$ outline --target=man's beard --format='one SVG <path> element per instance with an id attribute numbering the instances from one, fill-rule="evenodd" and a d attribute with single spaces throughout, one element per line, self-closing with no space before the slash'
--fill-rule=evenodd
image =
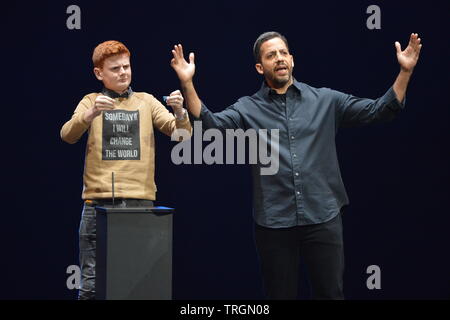
<path id="1" fill-rule="evenodd" d="M 277 78 L 274 74 L 270 79 L 271 81 L 273 86 L 276 88 L 281 88 L 285 86 L 291 79 L 292 78 L 292 74 L 290 73 L 289 72 L 287 77 L 279 78 Z"/>

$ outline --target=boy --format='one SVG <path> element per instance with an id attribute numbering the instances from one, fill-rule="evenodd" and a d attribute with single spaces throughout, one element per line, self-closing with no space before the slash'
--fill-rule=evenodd
<path id="1" fill-rule="evenodd" d="M 115 205 L 122 207 L 152 206 L 155 199 L 156 187 L 154 180 L 155 152 L 154 127 L 170 137 L 178 128 L 192 131 L 187 112 L 183 107 L 183 98 L 179 90 L 171 93 L 165 103 L 173 108 L 174 115 L 170 113 L 161 103 L 150 94 L 142 92 L 133 92 L 130 86 L 131 80 L 130 52 L 123 43 L 116 41 L 107 41 L 98 45 L 93 52 L 94 73 L 98 80 L 103 82 L 104 87 L 101 93 L 92 93 L 85 96 L 77 106 L 71 119 L 61 129 L 61 139 L 71 144 L 76 143 L 84 133 L 88 131 L 84 172 L 82 197 L 84 204 L 79 232 L 80 265 L 81 269 L 81 286 L 78 299 L 95 299 L 95 259 L 96 242 L 95 205 L 108 205 L 112 203 L 112 173 L 114 173 L 114 189 Z"/>

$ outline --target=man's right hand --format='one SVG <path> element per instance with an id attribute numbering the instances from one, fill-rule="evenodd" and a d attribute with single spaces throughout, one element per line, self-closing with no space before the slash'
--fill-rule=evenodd
<path id="1" fill-rule="evenodd" d="M 185 60 L 182 46 L 183 45 L 179 44 L 174 46 L 174 48 L 172 51 L 173 57 L 171 60 L 171 66 L 175 71 L 181 83 L 191 82 L 195 72 L 194 53 L 189 53 L 189 63 Z"/>
<path id="2" fill-rule="evenodd" d="M 84 120 L 89 123 L 91 123 L 95 117 L 99 116 L 103 110 L 110 110 L 114 109 L 114 99 L 104 95 L 98 95 L 96 99 L 93 107 L 92 107 L 85 112 L 84 116 Z"/>

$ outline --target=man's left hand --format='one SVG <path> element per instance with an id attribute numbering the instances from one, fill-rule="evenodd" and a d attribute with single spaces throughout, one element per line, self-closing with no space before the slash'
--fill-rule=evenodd
<path id="1" fill-rule="evenodd" d="M 411 34 L 409 43 L 405 50 L 402 51 L 400 43 L 396 41 L 395 43 L 397 58 L 400 65 L 402 71 L 411 73 L 416 65 L 419 58 L 421 48 L 422 48 L 421 40 L 416 33 Z"/>

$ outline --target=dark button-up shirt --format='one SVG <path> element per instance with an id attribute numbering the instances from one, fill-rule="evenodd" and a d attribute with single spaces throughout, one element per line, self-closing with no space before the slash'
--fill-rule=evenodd
<path id="1" fill-rule="evenodd" d="M 265 227 L 278 228 L 321 223 L 330 220 L 338 214 L 342 206 L 348 204 L 348 199 L 341 176 L 336 152 L 335 137 L 339 127 L 361 125 L 379 121 L 390 121 L 404 106 L 397 99 L 392 87 L 381 97 L 375 100 L 356 97 L 327 88 L 315 88 L 295 80 L 284 95 L 278 95 L 264 83 L 259 91 L 253 95 L 240 98 L 237 102 L 221 112 L 213 113 L 203 103 L 200 116 L 203 128 L 232 129 L 267 129 L 270 137 L 270 129 L 279 129 L 279 169 L 275 175 L 262 175 L 260 169 L 265 166 L 259 163 L 252 166 L 253 182 L 253 211 L 255 222 Z"/>

